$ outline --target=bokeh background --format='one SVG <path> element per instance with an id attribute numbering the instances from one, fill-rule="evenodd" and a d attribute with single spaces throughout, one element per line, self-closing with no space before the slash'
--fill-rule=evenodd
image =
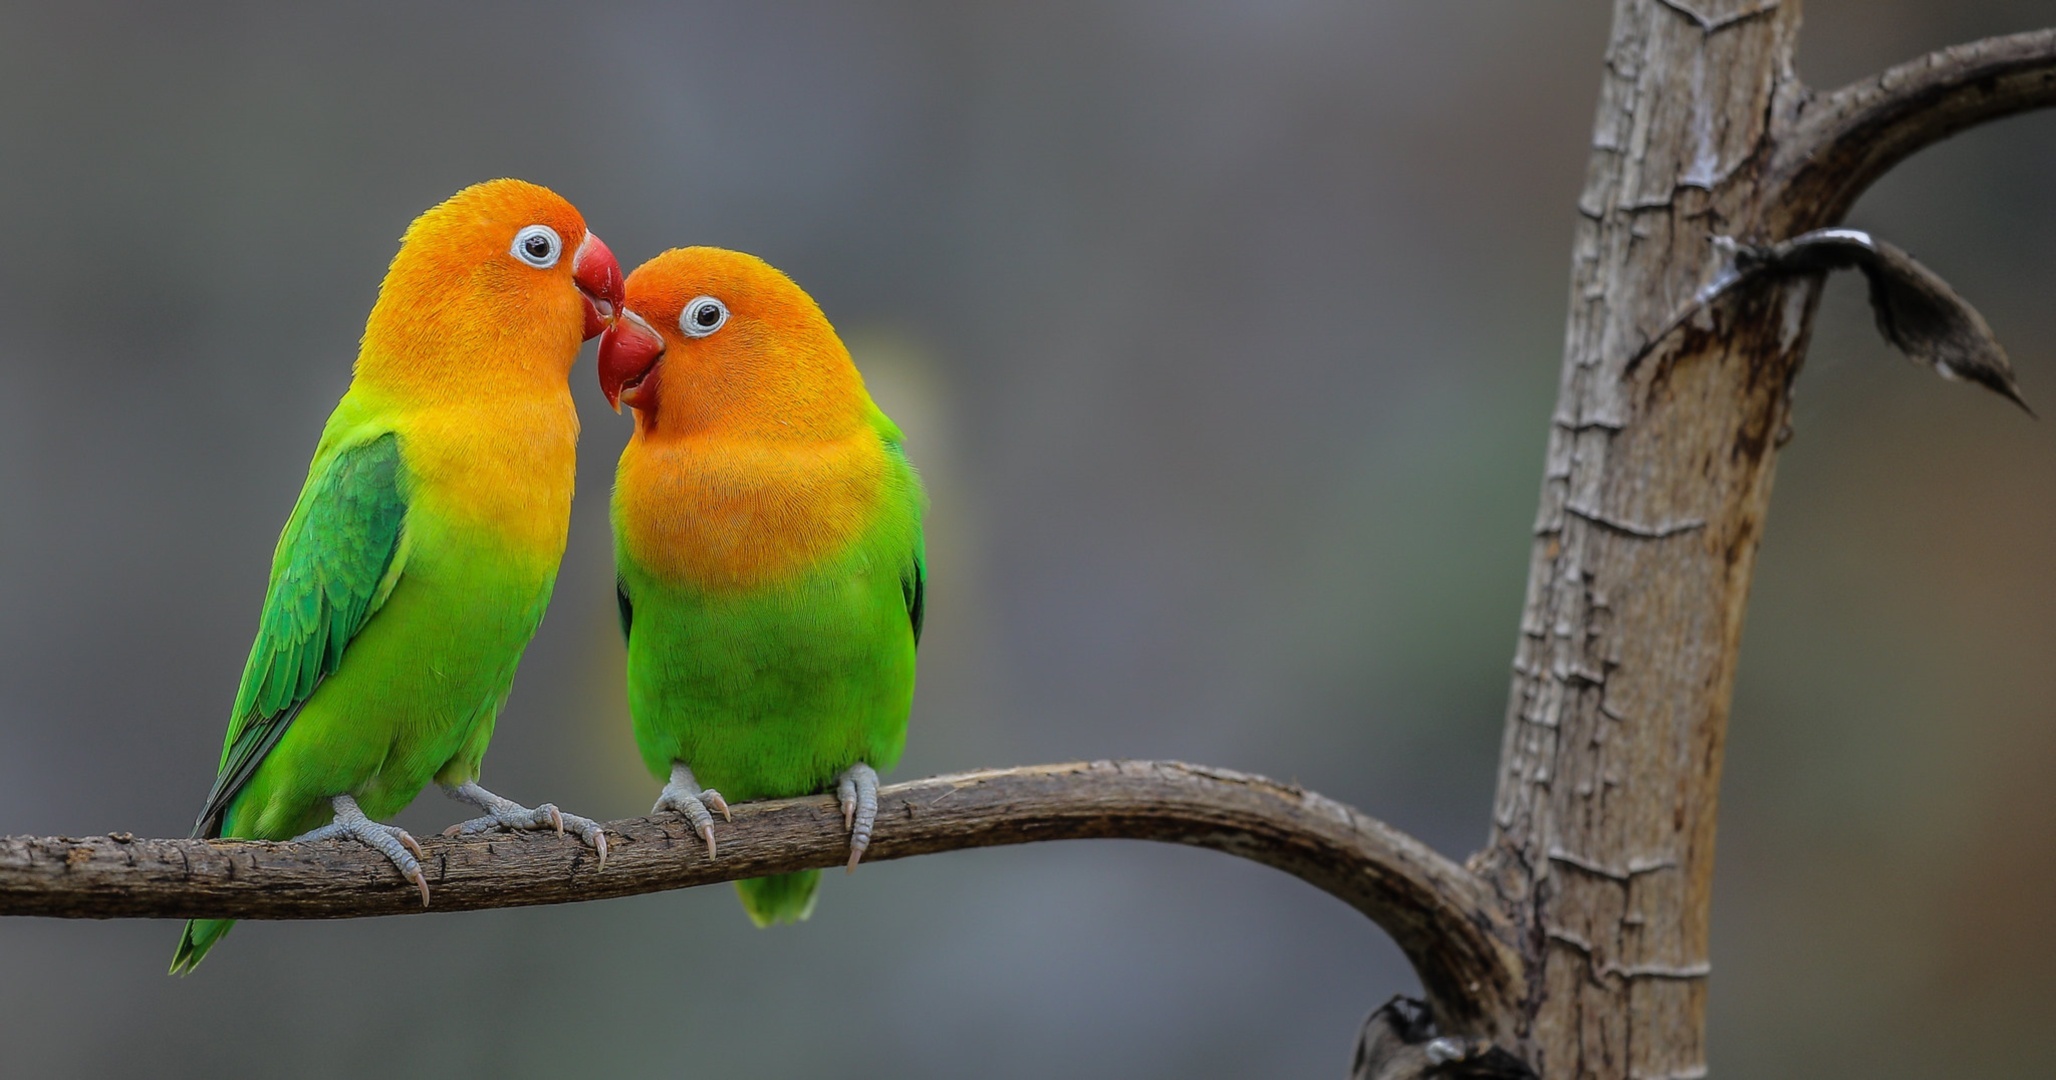
<path id="1" fill-rule="evenodd" d="M 222 6 L 0 5 L 0 671 L 0 832 L 183 834 L 209 781 L 275 540 L 398 234 L 414 214 L 471 180 L 518 174 L 567 194 L 630 265 L 679 242 L 741 246 L 793 272 L 844 330 L 933 488 L 931 602 L 914 734 L 900 774 L 1103 756 L 1179 757 L 1299 779 L 1461 855 L 1482 841 L 1562 327 L 1568 247 L 1610 7 L 1599 0 L 1021 2 L 1011 3 Z M 165 977 L 176 924 L 0 920 L 0 1070 L 11 1076 L 1341 1076 L 1360 1016 L 1413 979 L 1393 946 L 1351 910 L 1288 877 L 1212 853 L 1112 842 L 952 854 L 834 876 L 808 925 L 757 933 L 725 887 L 561 908 L 239 928 L 192 979 Z M 1759 570 L 1730 742 L 1713 946 L 1712 1061 L 1718 1075 L 2032 1076 L 2056 1070 L 2056 922 L 2046 918 L 2056 885 L 2056 429 L 1901 363 L 1872 333 L 1857 284 L 1829 290 Z M 556 602 L 524 665 L 485 773 L 496 790 L 606 818 L 642 812 L 654 793 L 627 736 L 604 499 L 626 424 L 604 410 L 587 362 L 573 376 L 586 423 L 579 500 Z M 2056 116 L 1981 128 L 1900 167 L 1853 214 L 1951 278 L 2012 347 L 2031 399 L 2056 410 Z M 1944 43 L 2051 22 L 2048 0 L 1809 0 L 1802 73 L 1827 87 Z M 430 831 L 460 811 L 430 792 L 401 821 Z"/>

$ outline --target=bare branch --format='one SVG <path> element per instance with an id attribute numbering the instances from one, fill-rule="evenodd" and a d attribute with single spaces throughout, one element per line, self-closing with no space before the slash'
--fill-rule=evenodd
<path id="1" fill-rule="evenodd" d="M 1982 40 L 1941 50 L 1800 105 L 1789 129 L 1783 134 L 1764 183 L 1765 229 L 1771 235 L 1787 235 L 1839 222 L 1858 196 L 1895 164 L 1919 150 L 1975 125 L 2033 109 L 2056 105 L 2056 28 Z"/>
<path id="2" fill-rule="evenodd" d="M 1522 979 L 1495 903 L 1473 874 L 1402 833 L 1329 798 L 1262 777 L 1177 763 L 1129 761 L 1062 764 L 946 775 L 882 788 L 870 862 L 961 849 L 1064 839 L 1121 838 L 1181 843 L 1224 851 L 1283 870 L 1341 898 L 1390 932 L 1416 966 L 1443 1031 L 1498 1036 L 1511 1024 Z M 335 918 L 420 912 L 418 894 L 381 856 L 355 844 L 138 839 L 118 834 L 107 838 L 0 838 L 0 914 L 88 918 L 133 917 L 283 919 Z M 847 834 L 833 798 L 821 796 L 737 805 L 713 861 L 683 819 L 673 815 L 608 822 L 612 848 L 604 872 L 580 841 L 545 833 L 498 834 L 424 841 L 434 911 L 448 911 L 562 903 L 648 893 L 802 869 L 840 866 L 847 855 Z"/>

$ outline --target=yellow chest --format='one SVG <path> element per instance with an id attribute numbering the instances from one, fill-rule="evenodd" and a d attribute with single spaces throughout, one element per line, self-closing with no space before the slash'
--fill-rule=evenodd
<path id="1" fill-rule="evenodd" d="M 414 504 L 447 528 L 493 537 L 512 551 L 555 562 L 564 550 L 574 486 L 578 419 L 568 393 L 559 397 L 467 404 L 413 413 L 402 431 Z"/>
<path id="2" fill-rule="evenodd" d="M 791 577 L 846 552 L 876 522 L 889 480 L 886 452 L 875 432 L 862 428 L 844 440 L 789 443 L 698 437 L 650 443 L 638 436 L 623 455 L 618 474 L 614 509 L 618 542 L 640 568 L 664 580 L 714 591 L 743 589 Z"/>

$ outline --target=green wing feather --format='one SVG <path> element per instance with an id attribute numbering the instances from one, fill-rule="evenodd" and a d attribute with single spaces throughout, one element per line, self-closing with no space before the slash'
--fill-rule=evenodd
<path id="1" fill-rule="evenodd" d="M 626 581 L 617 576 L 617 604 L 620 628 L 625 641 L 630 637 L 633 620 L 633 605 L 628 590 Z"/>
<path id="2" fill-rule="evenodd" d="M 925 538 L 917 526 L 909 564 L 902 571 L 901 582 L 903 595 L 911 624 L 915 646 L 919 645 L 925 617 Z M 905 451 L 903 434 L 900 427 L 873 404 L 867 418 L 890 454 L 897 458 L 906 475 L 912 477 L 915 473 Z M 625 632 L 628 616 L 624 594 L 623 622 Z"/>
<path id="3" fill-rule="evenodd" d="M 216 779 L 193 829 L 194 837 L 218 836 L 227 809 L 324 678 L 336 671 L 350 642 L 389 595 L 404 562 L 405 471 L 397 436 L 388 430 L 338 447 L 312 473 L 280 538 L 258 632 L 240 686 Z"/>
<path id="4" fill-rule="evenodd" d="M 917 535 L 916 542 L 910 566 L 902 578 L 902 588 L 912 628 L 914 644 L 918 647 L 921 638 L 925 616 L 925 540 Z"/>

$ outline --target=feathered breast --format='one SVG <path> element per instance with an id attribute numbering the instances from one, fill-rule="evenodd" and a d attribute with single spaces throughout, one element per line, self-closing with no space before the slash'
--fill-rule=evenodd
<path id="1" fill-rule="evenodd" d="M 398 427 L 418 504 L 453 526 L 489 535 L 512 553 L 546 562 L 552 569 L 564 550 L 574 486 L 578 421 L 567 393 L 558 397 L 466 403 L 458 406 L 413 411 Z"/>
<path id="2" fill-rule="evenodd" d="M 874 527 L 886 505 L 890 462 L 876 433 L 864 427 L 841 440 L 776 442 L 706 436 L 649 442 L 639 436 L 622 458 L 615 495 L 616 530 L 627 555 L 648 572 L 667 581 L 713 591 L 743 590 L 788 579 L 845 553 Z"/>

